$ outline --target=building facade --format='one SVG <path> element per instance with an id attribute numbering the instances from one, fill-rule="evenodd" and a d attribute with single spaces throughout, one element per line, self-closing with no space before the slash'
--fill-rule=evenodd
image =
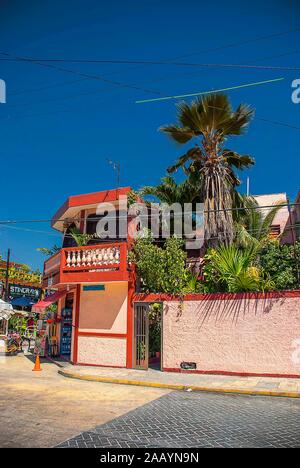
<path id="1" fill-rule="evenodd" d="M 124 224 L 125 208 L 120 206 L 120 201 L 130 192 L 130 187 L 83 195 L 70 197 L 54 216 L 52 222 L 52 227 L 64 234 L 62 250 L 45 261 L 44 268 L 43 287 L 47 290 L 57 290 L 52 299 L 58 302 L 58 316 L 60 323 L 58 340 L 60 344 L 60 353 L 66 355 L 74 364 L 123 367 L 132 367 L 132 299 L 135 289 L 134 271 L 127 262 L 127 255 L 129 242 L 127 224 L 126 231 L 120 225 Z M 117 228 L 114 239 L 101 240 L 95 236 L 98 222 L 105 211 L 109 212 L 112 206 L 115 208 Z M 74 228 L 80 233 L 90 235 L 88 245 L 78 247 L 71 234 Z M 99 207 L 103 208 L 102 214 L 99 213 Z"/>

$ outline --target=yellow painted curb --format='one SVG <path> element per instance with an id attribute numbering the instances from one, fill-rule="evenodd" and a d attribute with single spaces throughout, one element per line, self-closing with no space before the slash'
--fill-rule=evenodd
<path id="1" fill-rule="evenodd" d="M 130 380 L 106 377 L 101 377 L 90 375 L 84 375 L 66 371 L 64 370 L 58 370 L 58 374 L 68 378 L 104 383 L 108 383 L 124 385 L 128 385 L 149 387 L 176 390 L 189 390 L 202 392 L 234 394 L 238 394 L 254 396 L 272 396 L 277 397 L 300 398 L 300 392 L 289 392 L 269 390 L 252 390 L 240 389 L 203 387 L 199 386 L 189 385 L 173 384 L 153 382 L 146 381 Z"/>

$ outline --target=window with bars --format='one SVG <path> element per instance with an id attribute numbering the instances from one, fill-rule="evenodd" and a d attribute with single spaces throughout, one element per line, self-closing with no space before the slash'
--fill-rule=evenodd
<path id="1" fill-rule="evenodd" d="M 272 225 L 270 228 L 270 235 L 273 237 L 277 237 L 279 236 L 281 232 L 281 228 L 280 225 Z"/>

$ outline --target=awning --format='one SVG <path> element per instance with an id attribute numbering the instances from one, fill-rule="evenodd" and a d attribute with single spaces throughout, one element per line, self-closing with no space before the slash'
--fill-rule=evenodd
<path id="1" fill-rule="evenodd" d="M 17 297 L 12 299 L 10 303 L 11 303 L 12 306 L 26 307 L 30 307 L 36 304 L 35 303 L 30 297 L 22 296 L 24 297 Z"/>
<path id="2" fill-rule="evenodd" d="M 0 318 L 3 319 L 7 320 L 15 313 L 12 305 L 0 299 Z"/>
<path id="3" fill-rule="evenodd" d="M 47 307 L 56 302 L 67 294 L 67 290 L 61 290 L 63 291 L 58 291 L 38 302 L 32 307 L 32 311 L 38 313 L 42 313 Z"/>

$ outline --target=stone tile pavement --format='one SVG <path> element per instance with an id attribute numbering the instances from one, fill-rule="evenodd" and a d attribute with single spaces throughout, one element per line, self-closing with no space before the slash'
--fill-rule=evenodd
<path id="1" fill-rule="evenodd" d="M 190 388 L 194 390 L 212 391 L 226 393 L 236 393 L 293 397 L 300 397 L 300 379 L 294 378 L 246 377 L 197 374 L 165 372 L 153 369 L 147 371 L 127 369 L 104 368 L 89 366 L 75 366 L 68 364 L 59 370 L 60 374 L 66 377 L 76 378 L 82 380 L 145 386 L 165 388 L 182 390 Z"/>
<path id="2" fill-rule="evenodd" d="M 208 393 L 186 392 L 173 391 L 151 402 L 109 422 L 84 432 L 58 445 L 59 448 L 179 448 L 228 447 L 275 448 L 300 447 L 300 400 L 296 399 L 261 397 L 257 397 L 241 395 L 225 395 Z"/>

